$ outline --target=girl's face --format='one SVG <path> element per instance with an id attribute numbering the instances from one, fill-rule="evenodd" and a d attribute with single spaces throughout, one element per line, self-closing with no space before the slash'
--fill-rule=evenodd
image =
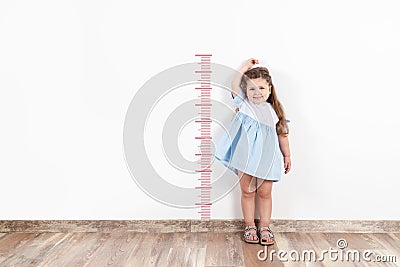
<path id="1" fill-rule="evenodd" d="M 251 101 L 256 104 L 259 104 L 266 101 L 271 93 L 271 89 L 269 85 L 265 79 L 261 78 L 257 78 L 255 79 L 251 79 L 248 81 L 246 90 L 247 98 Z"/>

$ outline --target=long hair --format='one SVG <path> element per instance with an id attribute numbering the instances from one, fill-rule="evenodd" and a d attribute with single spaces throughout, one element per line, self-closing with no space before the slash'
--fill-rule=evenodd
<path id="1" fill-rule="evenodd" d="M 247 97 L 247 84 L 250 79 L 254 79 L 261 78 L 266 80 L 269 85 L 271 89 L 271 93 L 266 101 L 270 103 L 275 111 L 279 119 L 277 126 L 277 131 L 278 135 L 282 135 L 286 136 L 289 132 L 289 128 L 288 127 L 284 110 L 282 105 L 278 99 L 275 88 L 272 82 L 272 79 L 267 68 L 263 67 L 257 67 L 251 69 L 244 73 L 241 80 L 240 87 L 246 97 Z"/>

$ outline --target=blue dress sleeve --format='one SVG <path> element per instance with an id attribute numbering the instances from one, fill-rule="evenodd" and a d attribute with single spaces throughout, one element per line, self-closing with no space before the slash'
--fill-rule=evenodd
<path id="1" fill-rule="evenodd" d="M 240 106 L 240 104 L 244 101 L 245 97 L 244 92 L 241 90 L 239 90 L 239 91 L 235 97 L 234 98 L 231 92 L 231 95 L 233 99 L 235 104 L 239 106 Z"/>

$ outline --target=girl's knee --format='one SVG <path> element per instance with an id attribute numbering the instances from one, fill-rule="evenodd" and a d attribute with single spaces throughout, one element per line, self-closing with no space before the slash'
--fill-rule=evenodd
<path id="1" fill-rule="evenodd" d="M 259 197 L 263 199 L 267 199 L 271 198 L 271 190 L 259 189 L 261 190 L 257 190 L 257 193 L 258 197 Z"/>
<path id="2" fill-rule="evenodd" d="M 256 193 L 255 191 L 251 192 L 248 187 L 247 189 L 242 188 L 242 196 L 248 198 L 254 198 Z"/>
<path id="3" fill-rule="evenodd" d="M 250 191 L 250 185 L 253 178 L 253 177 L 245 173 L 239 172 L 238 171 L 240 180 L 240 186 L 243 198 L 244 197 L 249 197 L 247 198 L 255 197 L 255 191 Z"/>

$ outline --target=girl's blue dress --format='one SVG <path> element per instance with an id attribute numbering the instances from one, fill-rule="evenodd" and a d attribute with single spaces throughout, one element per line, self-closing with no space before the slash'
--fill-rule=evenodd
<path id="1" fill-rule="evenodd" d="M 229 130 L 225 132 L 217 143 L 215 149 L 215 158 L 220 161 L 237 175 L 239 170 L 254 177 L 250 186 L 250 191 L 254 191 L 264 180 L 271 180 L 275 182 L 280 180 L 283 169 L 283 158 L 279 146 L 278 138 L 276 130 L 276 124 L 279 120 L 271 104 L 267 102 L 256 104 L 250 101 L 245 96 L 241 89 L 238 94 L 234 97 L 234 101 L 239 109 L 232 121 Z"/>

